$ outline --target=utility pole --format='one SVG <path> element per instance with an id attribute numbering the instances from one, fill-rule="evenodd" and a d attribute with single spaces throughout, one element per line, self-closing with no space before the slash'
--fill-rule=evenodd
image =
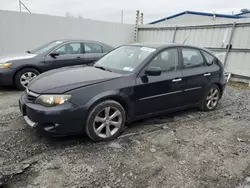
<path id="1" fill-rule="evenodd" d="M 143 18 L 144 20 L 143 16 L 144 16 L 142 12 L 140 18 L 140 24 L 143 24 Z"/>
<path id="2" fill-rule="evenodd" d="M 138 10 L 137 9 L 136 14 L 135 28 L 134 33 L 134 42 L 137 42 L 138 40 L 138 27 L 140 16 L 140 11 Z"/>
<path id="3" fill-rule="evenodd" d="M 22 11 L 21 8 L 21 0 L 19 0 L 19 11 L 21 12 Z"/>
<path id="4" fill-rule="evenodd" d="M 215 11 L 213 11 L 213 21 L 215 21 L 216 17 Z"/>
<path id="5" fill-rule="evenodd" d="M 121 23 L 123 23 L 123 10 L 121 10 Z"/>
<path id="6" fill-rule="evenodd" d="M 22 12 L 21 7 L 22 9 L 22 5 L 30 14 L 31 12 L 24 3 L 20 0 L 19 1 L 19 11 Z"/>

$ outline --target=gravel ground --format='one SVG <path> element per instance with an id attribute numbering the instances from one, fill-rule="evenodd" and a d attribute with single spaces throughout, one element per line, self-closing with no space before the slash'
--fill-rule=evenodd
<path id="1" fill-rule="evenodd" d="M 121 137 L 111 142 L 94 143 L 85 136 L 79 136 L 48 139 L 37 135 L 24 121 L 19 112 L 18 103 L 20 92 L 9 89 L 0 89 L 0 181 L 7 186 L 15 188 L 59 188 L 63 187 L 86 188 L 98 187 L 113 188 L 119 187 L 134 188 L 160 187 L 165 188 L 208 188 L 212 187 L 219 188 L 247 188 L 250 175 L 250 90 L 227 87 L 225 94 L 217 109 L 212 112 L 201 112 L 195 109 L 180 112 L 136 122 L 130 125 L 124 132 Z"/>

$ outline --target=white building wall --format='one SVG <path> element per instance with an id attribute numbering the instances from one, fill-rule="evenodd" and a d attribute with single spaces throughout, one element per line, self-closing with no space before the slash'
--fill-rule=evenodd
<path id="1" fill-rule="evenodd" d="M 21 52 L 35 48 L 47 42 L 52 40 L 69 38 L 76 39 L 83 39 L 94 40 L 106 43 L 115 47 L 125 43 L 129 43 L 133 41 L 134 33 L 134 25 L 115 23 L 105 22 L 90 20 L 74 18 L 59 17 L 53 16 L 33 14 L 16 12 L 8 11 L 0 11 L 0 54 Z"/>
<path id="2" fill-rule="evenodd" d="M 195 15 L 189 14 L 185 14 L 180 16 L 167 20 L 154 24 L 155 25 L 174 25 L 191 24 L 207 23 L 220 22 L 226 22 L 230 23 L 235 20 L 239 20 L 237 19 L 224 18 L 218 17 L 214 17 L 216 18 L 209 16 Z"/>

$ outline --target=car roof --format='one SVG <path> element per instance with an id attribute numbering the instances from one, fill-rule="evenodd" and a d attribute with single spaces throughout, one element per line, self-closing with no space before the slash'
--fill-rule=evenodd
<path id="1" fill-rule="evenodd" d="M 90 42 L 96 42 L 100 43 L 97 41 L 92 40 L 78 39 L 56 39 L 53 41 L 57 41 L 66 42 L 77 41 Z"/>
<path id="2" fill-rule="evenodd" d="M 55 41 L 59 41 L 64 43 L 67 42 L 80 42 L 78 41 L 82 42 L 97 43 L 104 45 L 108 47 L 112 47 L 113 49 L 113 47 L 105 43 L 98 41 L 91 40 L 79 39 L 59 39 L 57 40 L 53 40 Z"/>
<path id="3" fill-rule="evenodd" d="M 132 43 L 128 45 L 135 46 L 140 46 L 153 48 L 157 48 L 168 47 L 172 45 L 171 43 L 156 43 L 147 42 L 143 43 Z"/>
<path id="4" fill-rule="evenodd" d="M 196 46 L 183 44 L 179 43 L 165 43 L 155 42 L 157 43 L 150 42 L 146 42 L 144 43 L 130 43 L 129 45 L 133 46 L 137 46 L 148 47 L 157 49 L 160 48 L 175 47 L 187 47 L 200 49 L 211 52 L 208 49 Z"/>

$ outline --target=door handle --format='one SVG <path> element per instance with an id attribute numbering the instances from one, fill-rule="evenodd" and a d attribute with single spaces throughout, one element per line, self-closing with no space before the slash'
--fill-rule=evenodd
<path id="1" fill-rule="evenodd" d="M 204 76 L 210 76 L 212 74 L 210 73 L 205 73 Z"/>
<path id="2" fill-rule="evenodd" d="M 180 78 L 176 78 L 178 79 L 173 79 L 172 82 L 179 82 L 183 80 Z"/>
<path id="3" fill-rule="evenodd" d="M 77 57 L 76 59 L 79 60 L 81 60 L 81 57 Z"/>

